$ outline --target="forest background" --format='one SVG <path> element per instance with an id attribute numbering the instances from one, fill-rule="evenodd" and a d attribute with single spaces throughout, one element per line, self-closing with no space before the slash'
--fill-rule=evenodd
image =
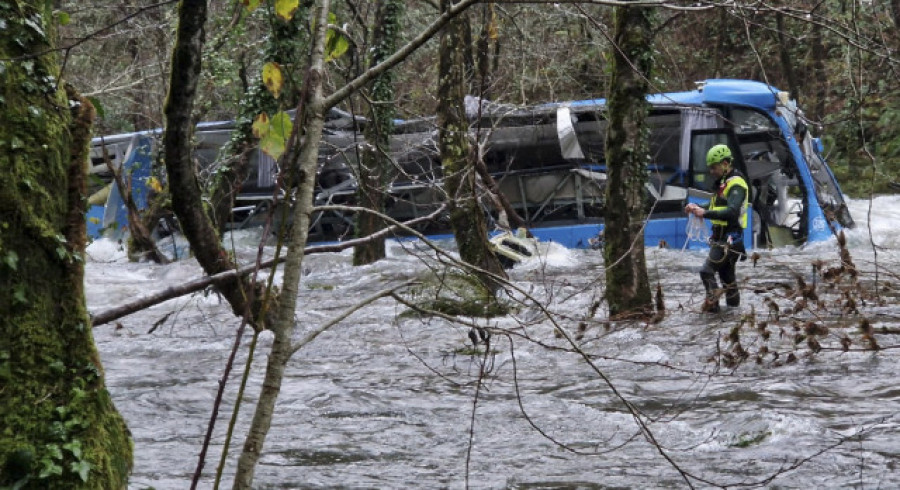
<path id="1" fill-rule="evenodd" d="M 652 92 L 692 90 L 695 82 L 709 78 L 758 79 L 793 94 L 824 141 L 827 158 L 845 193 L 857 197 L 900 189 L 900 64 L 900 0 L 808 0 L 788 2 L 702 2 L 705 8 L 657 9 Z M 597 4 L 508 3 L 482 4 L 467 11 L 469 46 L 465 59 L 470 76 L 469 93 L 502 103 L 525 104 L 607 97 L 612 9 Z M 177 17 L 177 2 L 145 0 L 79 2 L 67 0 L 58 2 L 63 19 L 60 44 L 65 50 L 64 77 L 101 109 L 95 135 L 161 128 Z M 195 117 L 197 121 L 233 120 L 239 117 L 241 100 L 258 84 L 276 20 L 267 3 L 250 12 L 243 1 L 211 2 Z M 437 102 L 437 42 L 433 40 L 394 70 L 396 117 L 406 119 L 434 114 Z M 374 2 L 346 1 L 333 3 L 334 22 L 350 42 L 348 52 L 328 64 L 327 91 L 339 88 L 363 70 L 375 15 Z M 436 0 L 408 1 L 396 42 L 404 44 L 439 12 Z M 347 99 L 340 108 L 358 115 L 368 114 L 363 94 Z M 283 109 L 293 108 L 293 100 L 282 98 Z"/>

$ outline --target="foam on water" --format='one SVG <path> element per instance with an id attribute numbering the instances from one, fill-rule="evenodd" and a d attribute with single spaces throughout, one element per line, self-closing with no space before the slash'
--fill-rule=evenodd
<path id="1" fill-rule="evenodd" d="M 86 261 L 91 262 L 104 263 L 127 260 L 127 255 L 123 245 L 117 241 L 106 238 L 101 238 L 95 240 L 89 244 L 86 249 Z"/>
<path id="2" fill-rule="evenodd" d="M 866 199 L 852 199 L 848 201 L 848 207 L 856 224 L 855 228 L 845 233 L 851 246 L 869 246 L 870 240 L 869 230 L 871 229 L 871 236 L 876 245 L 890 249 L 900 249 L 900 233 L 897 233 L 900 222 L 900 195 L 888 195 L 886 196 L 878 196 L 870 201 Z"/>

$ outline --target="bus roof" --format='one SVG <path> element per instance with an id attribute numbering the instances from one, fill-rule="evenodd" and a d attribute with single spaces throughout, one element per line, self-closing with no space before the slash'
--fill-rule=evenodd
<path id="1" fill-rule="evenodd" d="M 736 105 L 747 106 L 767 110 L 774 110 L 776 105 L 776 96 L 778 89 L 762 82 L 747 80 L 721 79 L 710 79 L 697 83 L 698 89 L 690 91 L 653 94 L 647 96 L 647 100 L 654 106 L 693 106 L 716 105 Z M 586 109 L 595 108 L 599 109 L 606 105 L 606 99 L 579 100 L 578 101 L 543 104 L 537 107 L 544 109 L 566 105 L 575 108 Z"/>

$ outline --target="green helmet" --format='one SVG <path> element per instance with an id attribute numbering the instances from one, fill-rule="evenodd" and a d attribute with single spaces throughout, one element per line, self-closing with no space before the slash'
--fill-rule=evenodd
<path id="1" fill-rule="evenodd" d="M 719 144 L 714 146 L 709 150 L 707 154 L 706 159 L 707 166 L 710 166 L 718 164 L 723 160 L 727 159 L 732 160 L 732 155 L 731 151 L 727 145 L 723 144 Z"/>

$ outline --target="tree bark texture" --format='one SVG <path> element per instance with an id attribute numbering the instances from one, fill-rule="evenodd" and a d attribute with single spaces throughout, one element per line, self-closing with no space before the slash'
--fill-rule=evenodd
<path id="1" fill-rule="evenodd" d="M 823 36 L 823 27 L 819 25 L 811 25 L 811 29 L 809 54 L 813 73 L 812 80 L 806 80 L 813 85 L 813 92 L 812 96 L 813 102 L 811 106 L 811 116 L 814 121 L 822 121 L 826 114 L 826 103 L 829 89 L 826 65 L 827 52 Z"/>
<path id="2" fill-rule="evenodd" d="M 393 126 L 392 121 L 395 113 L 394 100 L 394 75 L 392 70 L 387 70 L 375 77 L 372 82 L 369 94 L 370 104 L 370 122 L 365 131 L 366 147 L 362 153 L 358 173 L 358 205 L 380 212 L 384 212 L 387 177 L 391 175 L 390 142 Z M 403 2 L 399 0 L 379 0 L 378 4 L 369 67 L 374 66 L 382 62 L 393 54 L 397 48 L 403 12 Z M 353 264 L 358 265 L 369 264 L 385 257 L 385 240 L 382 238 L 370 241 L 354 248 Z M 370 213 L 362 213 L 357 215 L 356 229 L 358 237 L 368 236 L 387 226 L 377 215 Z"/>
<path id="3" fill-rule="evenodd" d="M 210 276 L 236 267 L 221 243 L 217 229 L 207 215 L 192 159 L 191 144 L 193 125 L 191 116 L 201 68 L 202 50 L 204 39 L 204 25 L 207 15 L 207 0 L 183 0 L 179 8 L 176 40 L 173 50 L 168 97 L 164 106 L 165 128 L 163 139 L 166 166 L 174 212 L 198 262 Z M 250 321 L 258 326 L 259 319 L 255 318 L 255 312 L 259 311 L 258 300 L 248 309 L 248 298 L 260 298 L 259 294 L 250 295 L 251 284 L 242 277 L 219 285 L 219 290 L 229 303 L 236 315 L 243 316 L 250 310 Z"/>
<path id="4" fill-rule="evenodd" d="M 779 58 L 781 62 L 784 75 L 788 83 L 788 90 L 791 98 L 798 101 L 800 96 L 798 82 L 794 68 L 794 58 L 791 54 L 791 42 L 785 30 L 784 16 L 780 11 L 775 14 L 776 20 L 776 37 L 779 48 Z"/>
<path id="5" fill-rule="evenodd" d="M 267 363 L 262 389 L 238 462 L 233 489 L 250 489 L 267 434 L 270 428 L 277 400 L 283 381 L 285 368 L 292 355 L 291 339 L 295 328 L 295 318 L 304 250 L 307 240 L 313 205 L 315 179 L 318 166 L 318 151 L 324 127 L 325 107 L 323 93 L 324 73 L 324 46 L 330 0 L 322 0 L 317 13 L 312 55 L 310 59 L 309 74 L 304 89 L 307 99 L 301 102 L 304 114 L 298 113 L 286 154 L 291 155 L 295 152 L 289 147 L 301 141 L 300 133 L 305 131 L 300 150 L 298 168 L 292 169 L 297 176 L 297 188 L 296 203 L 292 211 L 293 224 L 288 242 L 282 286 L 282 298 L 272 328 L 274 339 Z"/>
<path id="6" fill-rule="evenodd" d="M 94 108 L 73 90 L 61 90 L 58 54 L 52 50 L 56 42 L 55 23 L 51 2 L 33 0 L 0 3 L 0 25 L 4 25 L 0 46 L 0 94 L 0 202 L 0 487 L 49 488 L 125 488 L 132 464 L 132 443 L 126 426 L 106 390 L 101 362 L 92 337 L 83 288 L 83 255 L 85 243 L 86 166 Z"/>
<path id="7" fill-rule="evenodd" d="M 893 21 L 895 25 L 896 29 L 900 30 L 900 0 L 891 0 L 890 5 L 891 5 L 891 9 Z"/>
<path id="8" fill-rule="evenodd" d="M 456 242 L 463 261 L 504 278 L 506 274 L 489 245 L 484 215 L 476 197 L 476 172 L 468 134 L 468 122 L 465 114 L 464 99 L 466 83 L 464 71 L 464 52 L 469 47 L 463 42 L 464 24 L 465 18 L 461 16 L 451 20 L 442 32 L 440 40 L 437 120 L 439 135 L 439 146 L 444 178 L 444 188 L 450 202 L 450 220 Z M 500 286 L 492 279 L 484 275 L 482 282 L 493 291 Z M 449 0 L 442 0 L 442 11 L 448 10 L 452 4 Z"/>
<path id="9" fill-rule="evenodd" d="M 643 219 L 647 159 L 649 155 L 646 121 L 649 105 L 645 97 L 648 91 L 648 80 L 652 66 L 652 25 L 650 8 L 617 7 L 614 17 L 614 40 L 612 72 L 608 101 L 608 125 L 605 143 L 608 173 L 606 191 L 605 242 L 604 255 L 606 267 L 606 297 L 612 317 L 630 314 L 650 314 L 652 303 L 644 252 Z"/>

